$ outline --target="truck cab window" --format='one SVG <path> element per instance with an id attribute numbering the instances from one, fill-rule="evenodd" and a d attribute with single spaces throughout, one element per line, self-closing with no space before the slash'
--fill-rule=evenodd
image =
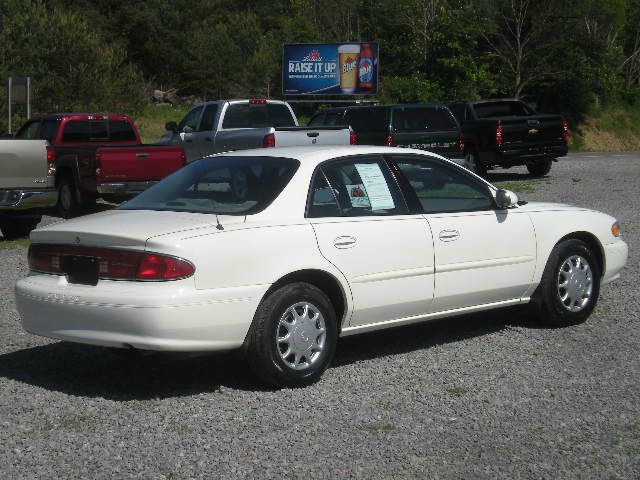
<path id="1" fill-rule="evenodd" d="M 198 131 L 209 131 L 213 129 L 214 123 L 218 110 L 218 104 L 211 104 L 206 106 L 205 110 L 204 110 Z"/>
<path id="2" fill-rule="evenodd" d="M 178 131 L 183 132 L 185 127 L 189 127 L 191 130 L 195 131 L 197 127 L 200 114 L 203 108 L 204 107 L 200 106 L 195 108 L 188 112 L 186 116 L 182 119 L 178 125 Z"/>

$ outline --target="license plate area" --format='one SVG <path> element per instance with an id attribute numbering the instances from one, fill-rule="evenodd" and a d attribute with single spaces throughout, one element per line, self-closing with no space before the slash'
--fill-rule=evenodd
<path id="1" fill-rule="evenodd" d="M 98 281 L 99 262 L 97 258 L 80 256 L 63 256 L 62 263 L 63 270 L 67 277 L 68 282 L 74 284 L 92 285 L 93 286 L 97 285 Z"/>

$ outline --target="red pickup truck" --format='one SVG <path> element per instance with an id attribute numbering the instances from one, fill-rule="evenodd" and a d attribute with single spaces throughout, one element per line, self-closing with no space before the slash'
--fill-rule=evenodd
<path id="1" fill-rule="evenodd" d="M 129 117 L 122 115 L 83 113 L 61 113 L 33 116 L 16 134 L 16 139 L 47 140 L 47 161 L 49 165 L 49 173 L 55 175 L 55 185 L 58 192 L 57 210 L 64 219 L 73 216 L 82 206 L 92 202 L 99 197 L 117 200 L 135 195 L 185 165 L 185 154 L 181 146 L 143 145 L 137 130 Z"/>

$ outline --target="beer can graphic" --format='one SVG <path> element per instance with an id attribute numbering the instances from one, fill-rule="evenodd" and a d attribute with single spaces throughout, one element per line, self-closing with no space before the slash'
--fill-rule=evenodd
<path id="1" fill-rule="evenodd" d="M 356 90 L 358 78 L 358 69 L 360 53 L 360 45 L 356 44 L 347 44 L 338 46 L 340 84 L 340 88 L 343 93 L 354 93 Z"/>

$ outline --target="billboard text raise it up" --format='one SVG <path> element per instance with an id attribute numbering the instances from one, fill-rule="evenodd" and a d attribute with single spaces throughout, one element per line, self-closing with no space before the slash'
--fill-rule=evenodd
<path id="1" fill-rule="evenodd" d="M 284 45 L 283 52 L 283 63 L 282 82 L 284 95 L 365 95 L 377 93 L 378 85 L 378 44 L 374 42 L 365 43 L 321 44 L 294 44 Z"/>

